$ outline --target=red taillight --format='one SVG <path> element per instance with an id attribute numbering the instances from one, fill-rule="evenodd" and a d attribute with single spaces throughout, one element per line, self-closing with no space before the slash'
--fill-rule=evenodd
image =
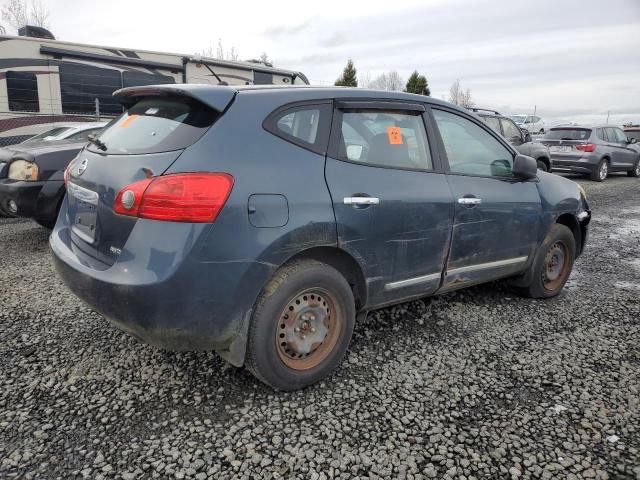
<path id="1" fill-rule="evenodd" d="M 595 144 L 591 143 L 586 143 L 588 144 L 577 145 L 574 147 L 578 150 L 586 152 L 592 152 L 595 150 L 596 146 Z"/>
<path id="2" fill-rule="evenodd" d="M 233 186 L 233 176 L 223 173 L 185 173 L 160 176 L 136 182 L 124 187 L 118 192 L 113 207 L 115 212 L 119 214 L 154 220 L 199 223 L 207 223 L 215 221 L 226 202 Z"/>

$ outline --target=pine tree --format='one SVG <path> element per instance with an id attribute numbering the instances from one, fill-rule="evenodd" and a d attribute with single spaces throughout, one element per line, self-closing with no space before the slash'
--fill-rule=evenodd
<path id="1" fill-rule="evenodd" d="M 349 59 L 346 66 L 343 71 L 342 75 L 335 81 L 335 86 L 357 87 L 357 78 L 356 73 L 357 73 L 352 60 Z"/>
<path id="2" fill-rule="evenodd" d="M 405 88 L 405 92 L 412 93 L 429 96 L 430 94 L 430 90 L 428 86 L 428 81 L 424 75 L 420 75 L 416 69 L 411 75 L 408 80 Z"/>

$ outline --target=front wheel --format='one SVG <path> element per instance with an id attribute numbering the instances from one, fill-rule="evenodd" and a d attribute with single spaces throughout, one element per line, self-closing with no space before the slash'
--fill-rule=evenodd
<path id="1" fill-rule="evenodd" d="M 355 302 L 350 286 L 342 275 L 331 266 L 312 260 L 296 261 L 280 269 L 266 287 L 256 305 L 249 331 L 246 365 L 257 378 L 277 390 L 290 391 L 300 389 L 319 381 L 330 373 L 339 365 L 349 345 L 355 322 Z"/>
<path id="2" fill-rule="evenodd" d="M 523 295 L 533 298 L 547 298 L 555 296 L 561 291 L 569 277 L 574 263 L 576 248 L 576 244 L 573 234 L 569 228 L 560 224 L 554 224 L 540 247 L 528 272 L 531 279 L 530 284 L 519 289 Z"/>
<path id="3" fill-rule="evenodd" d="M 592 172 L 590 177 L 592 181 L 603 182 L 607 178 L 608 174 L 608 163 L 606 159 L 602 159 L 598 165 L 598 167 Z"/>
<path id="4" fill-rule="evenodd" d="M 627 176 L 632 177 L 636 177 L 634 178 L 640 177 L 640 160 L 639 158 L 634 169 L 629 171 L 627 171 Z"/>

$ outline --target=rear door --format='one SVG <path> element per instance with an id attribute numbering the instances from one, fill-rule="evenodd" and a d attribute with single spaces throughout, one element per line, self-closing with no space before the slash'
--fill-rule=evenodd
<path id="1" fill-rule="evenodd" d="M 627 137 L 621 129 L 616 127 L 607 128 L 609 139 L 612 140 L 613 153 L 612 166 L 615 170 L 623 170 L 625 171 L 630 170 L 635 166 L 638 154 L 634 149 L 630 147 L 627 141 Z"/>
<path id="2" fill-rule="evenodd" d="M 358 101 L 354 102 L 338 102 L 334 115 L 329 152 L 326 163 L 326 179 L 332 198 L 336 218 L 339 246 L 357 259 L 364 269 L 369 291 L 369 306 L 376 305 L 421 294 L 429 294 L 438 289 L 448 250 L 453 217 L 452 196 L 444 174 L 440 170 L 438 157 L 432 141 L 433 132 L 427 132 L 424 121 L 425 106 L 421 105 L 395 102 Z"/>
<path id="3" fill-rule="evenodd" d="M 523 270 L 535 252 L 540 234 L 542 209 L 541 202 L 535 181 L 516 181 L 511 175 L 514 153 L 500 138 L 470 115 L 440 107 L 432 109 L 433 118 L 439 134 L 438 141 L 442 158 L 446 159 L 448 167 L 448 179 L 455 201 L 455 218 L 443 289 L 448 290 L 511 275 Z"/>

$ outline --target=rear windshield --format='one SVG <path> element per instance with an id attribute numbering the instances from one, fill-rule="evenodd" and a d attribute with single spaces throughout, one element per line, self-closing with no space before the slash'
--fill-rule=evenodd
<path id="1" fill-rule="evenodd" d="M 631 130 L 633 131 L 628 130 L 624 132 L 627 138 L 630 139 L 634 139 L 638 141 L 640 141 L 640 130 Z"/>
<path id="2" fill-rule="evenodd" d="M 89 149 L 95 152 L 111 154 L 138 154 L 157 153 L 183 149 L 195 143 L 213 123 L 217 117 L 217 113 L 212 109 L 196 101 L 182 97 L 147 97 L 137 102 L 115 121 L 106 127 L 104 131 L 98 136 L 99 142 L 90 144 Z"/>
<path id="3" fill-rule="evenodd" d="M 52 137 L 57 136 L 71 129 L 71 127 L 57 127 L 52 129 L 51 129 L 28 139 L 29 142 L 36 142 L 45 140 L 48 137 Z"/>
<path id="4" fill-rule="evenodd" d="M 577 128 L 560 128 L 556 129 L 552 129 L 546 134 L 545 139 L 564 140 L 585 140 L 589 138 L 591 134 L 591 129 Z"/>

